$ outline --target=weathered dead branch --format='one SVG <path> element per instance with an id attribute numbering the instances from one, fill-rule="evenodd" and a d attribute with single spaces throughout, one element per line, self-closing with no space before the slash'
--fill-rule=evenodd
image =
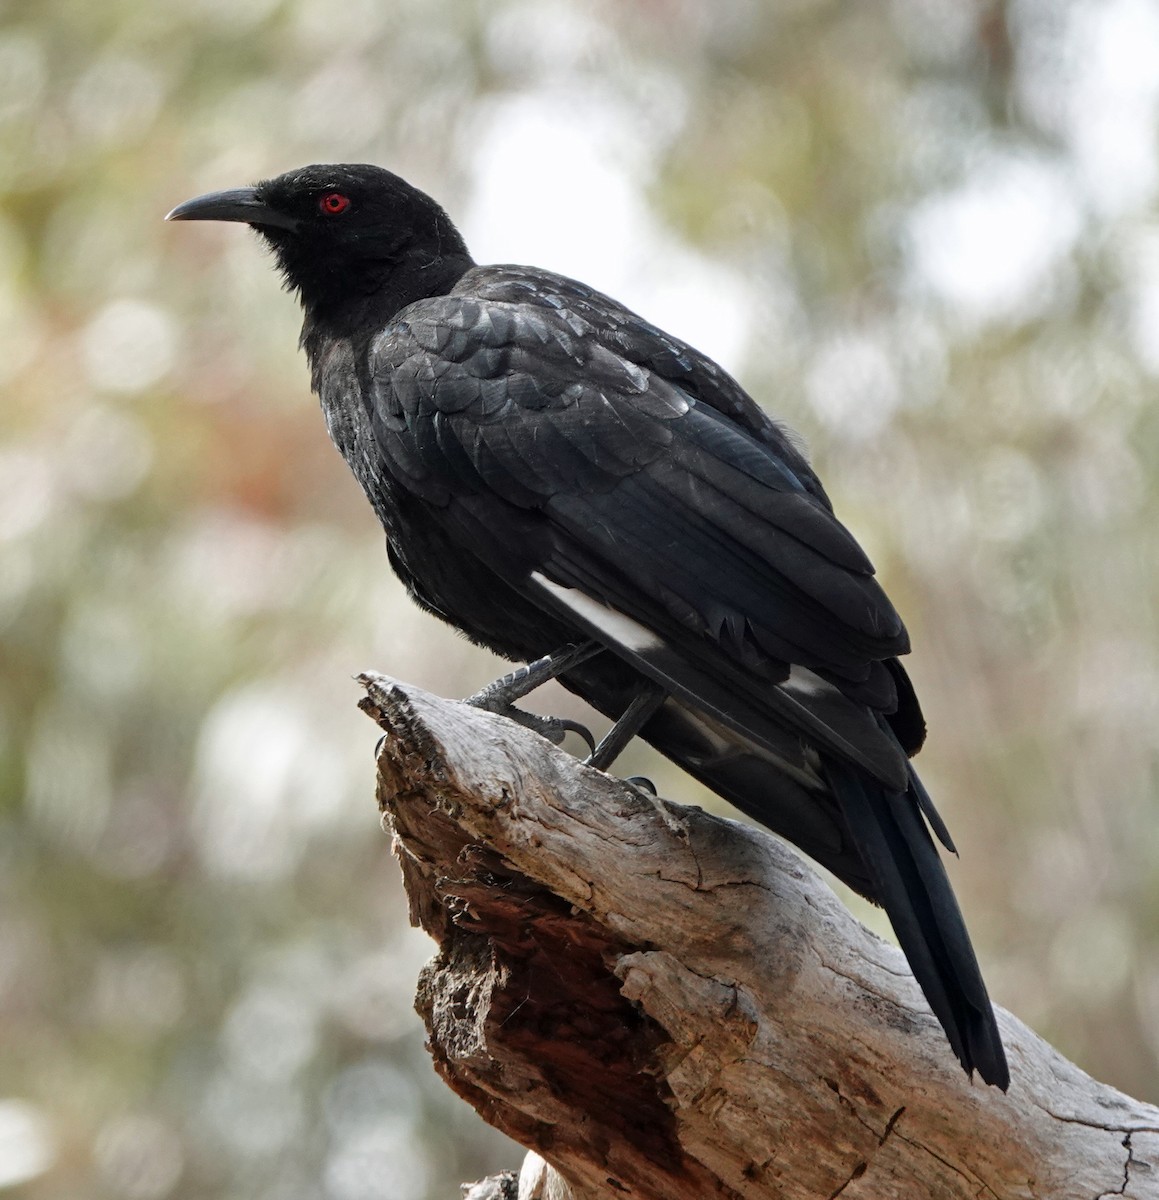
<path id="1" fill-rule="evenodd" d="M 520 1198 L 622 1199 L 699 1200 L 714 1197 L 869 1200 L 1159 1198 L 1159 1111 L 1092 1080 L 1009 1014 L 1000 1014 L 1014 1082 L 1006 1095 L 964 1077 L 898 951 L 859 925 L 809 868 L 775 839 L 743 825 L 657 799 L 588 768 L 511 722 L 379 677 L 367 675 L 365 708 L 386 730 L 379 760 L 381 805 L 403 870 L 413 919 L 434 937 L 440 949 L 419 980 L 418 999 L 438 1071 L 486 1120 L 534 1151 L 520 1179 Z"/>

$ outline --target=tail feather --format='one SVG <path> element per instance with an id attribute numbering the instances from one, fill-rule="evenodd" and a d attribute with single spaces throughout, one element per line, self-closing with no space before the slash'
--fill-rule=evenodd
<path id="1" fill-rule="evenodd" d="M 903 752 L 920 744 L 920 714 L 910 719 L 907 742 L 899 742 L 893 727 L 881 719 L 876 724 L 901 764 L 896 787 L 884 781 L 892 775 L 872 772 L 865 761 L 839 756 L 838 748 L 806 744 L 796 727 L 779 727 L 769 715 L 750 710 L 736 694 L 728 705 L 692 707 L 675 695 L 643 726 L 642 737 L 713 791 L 775 833 L 791 841 L 860 894 L 885 907 L 916 978 L 964 1069 L 1005 1090 L 1010 1077 L 996 1021 L 966 929 L 930 830 L 951 853 L 955 851 L 950 835 Z M 640 678 L 626 663 L 602 654 L 569 671 L 563 682 L 610 716 L 618 718 L 640 689 Z"/>
<path id="2" fill-rule="evenodd" d="M 950 853 L 957 854 L 957 849 L 946 825 L 934 805 L 927 791 L 911 765 L 909 769 L 909 791 L 907 795 L 912 794 L 917 803 L 939 841 Z"/>
<path id="3" fill-rule="evenodd" d="M 877 897 L 889 917 L 916 978 L 965 1070 L 1004 1090 L 1009 1086 L 1009 1073 L 993 1009 L 956 899 L 929 831 L 922 817 L 921 794 L 912 782 L 907 793 L 893 792 L 847 765 L 829 759 L 825 772 L 855 841 L 877 886 Z"/>

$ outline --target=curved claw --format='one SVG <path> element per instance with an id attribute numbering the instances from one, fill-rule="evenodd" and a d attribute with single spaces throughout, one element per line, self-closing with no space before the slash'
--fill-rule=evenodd
<path id="1" fill-rule="evenodd" d="M 590 755 L 595 752 L 596 744 L 594 737 L 589 729 L 581 723 L 561 718 L 548 718 L 557 724 L 563 734 L 570 732 L 577 734 L 586 744 Z"/>
<path id="2" fill-rule="evenodd" d="M 642 776 L 632 776 L 625 778 L 624 782 L 632 785 L 639 790 L 648 792 L 653 796 L 658 796 L 658 791 L 654 783 L 646 777 Z"/>
<path id="3" fill-rule="evenodd" d="M 590 731 L 582 724 L 565 718 L 542 716 L 511 706 L 506 706 L 498 713 L 539 734 L 559 746 L 568 732 L 575 733 L 584 740 L 591 752 L 595 750 L 595 740 Z"/>

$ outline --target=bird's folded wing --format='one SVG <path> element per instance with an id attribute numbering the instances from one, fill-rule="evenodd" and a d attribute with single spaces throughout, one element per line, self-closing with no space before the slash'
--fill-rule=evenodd
<path id="1" fill-rule="evenodd" d="M 908 649 L 906 633 L 859 547 L 772 427 L 755 432 L 709 401 L 610 346 L 606 330 L 564 305 L 518 303 L 452 295 L 413 304 L 378 338 L 371 355 L 372 425 L 395 479 L 438 512 L 466 551 L 478 555 L 520 591 L 584 629 L 686 701 L 760 742 L 762 724 L 792 727 L 808 741 L 866 769 L 890 786 L 905 789 L 905 757 L 895 738 L 883 733 L 876 716 L 897 706 L 895 675 L 883 662 Z"/>

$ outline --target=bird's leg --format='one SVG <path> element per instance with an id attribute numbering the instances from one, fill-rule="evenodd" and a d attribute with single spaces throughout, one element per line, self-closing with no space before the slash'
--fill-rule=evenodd
<path id="1" fill-rule="evenodd" d="M 514 702 L 553 678 L 591 658 L 603 649 L 597 642 L 571 644 L 520 668 L 493 682 L 466 699 L 465 703 L 492 713 L 506 716 L 559 744 L 568 731 L 576 733 L 585 741 L 592 752 L 596 750 L 594 739 L 588 729 L 577 722 L 558 717 L 544 717 L 515 708 Z"/>
<path id="2" fill-rule="evenodd" d="M 582 643 L 573 643 L 517 669 L 485 686 L 463 702 L 490 712 L 502 713 L 516 701 L 543 684 L 592 657 L 604 648 L 593 640 Z"/>
<path id="3" fill-rule="evenodd" d="M 586 764 L 602 771 L 606 771 L 632 739 L 658 710 L 667 697 L 667 691 L 655 685 L 650 685 L 636 696 L 586 760 Z M 650 791 L 656 792 L 649 783 Z"/>

